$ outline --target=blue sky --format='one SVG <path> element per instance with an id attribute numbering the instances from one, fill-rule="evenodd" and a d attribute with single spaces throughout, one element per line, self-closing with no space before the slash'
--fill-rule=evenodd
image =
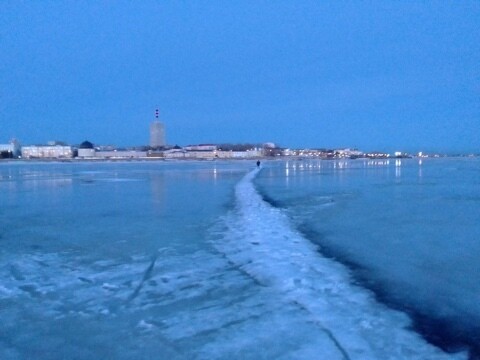
<path id="1" fill-rule="evenodd" d="M 157 106 L 167 129 L 167 143 L 174 144 L 271 141 L 285 147 L 356 147 L 364 150 L 453 151 L 480 151 L 480 1 L 242 1 L 56 1 L 0 1 L 0 144 L 16 136 L 24 145 L 59 139 L 75 145 L 87 139 L 97 144 L 139 145 L 148 143 L 148 128 Z"/>

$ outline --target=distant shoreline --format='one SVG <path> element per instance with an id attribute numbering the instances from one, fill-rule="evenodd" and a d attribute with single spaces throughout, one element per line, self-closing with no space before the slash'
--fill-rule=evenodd
<path id="1" fill-rule="evenodd" d="M 80 159 L 74 158 L 70 159 L 60 158 L 48 158 L 40 159 L 42 158 L 20 159 L 0 159 L 0 163 L 4 162 L 7 163 L 19 163 L 23 162 L 27 163 L 42 162 L 71 163 L 104 162 L 205 162 L 228 161 L 254 161 L 258 160 L 262 161 L 273 160 L 281 160 L 278 158 L 264 158 L 258 157 L 256 158 L 216 158 L 212 159 L 192 158 L 174 158 L 170 159 L 160 158 L 96 158 Z"/>
<path id="2" fill-rule="evenodd" d="M 366 157 L 356 158 L 326 158 L 316 157 L 294 156 L 261 157 L 247 158 L 165 158 L 153 157 L 131 158 L 44 158 L 14 159 L 8 158 L 4 159 L 0 159 L 0 163 L 38 163 L 42 162 L 51 163 L 71 163 L 124 162 L 195 162 L 240 161 L 271 161 L 288 160 L 303 161 L 308 160 L 336 161 L 381 160 L 419 160 L 442 159 L 454 159 L 463 158 L 471 159 L 480 157 L 480 155 L 475 154 L 471 155 L 445 155 L 441 156 L 411 157 L 374 157 L 370 158 Z"/>

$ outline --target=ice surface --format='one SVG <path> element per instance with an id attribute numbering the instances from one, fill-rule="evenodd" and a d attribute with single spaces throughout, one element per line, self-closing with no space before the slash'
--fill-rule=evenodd
<path id="1" fill-rule="evenodd" d="M 4 206 L 0 213 L 0 359 L 13 359 L 284 359 L 433 359 L 464 358 L 464 354 L 448 355 L 428 344 L 413 331 L 408 330 L 409 320 L 404 314 L 387 309 L 376 302 L 368 291 L 350 284 L 350 275 L 345 267 L 320 255 L 316 247 L 295 230 L 285 211 L 271 206 L 262 200 L 251 182 L 257 171 L 251 172 L 234 188 L 238 180 L 255 164 L 243 163 L 212 163 L 195 164 L 61 164 L 15 165 L 0 169 L 0 198 Z M 139 181 L 102 181 L 109 178 L 134 179 Z M 329 205 L 331 198 L 327 195 L 319 201 Z"/>
<path id="2" fill-rule="evenodd" d="M 252 171 L 237 185 L 236 192 L 238 204 L 237 211 L 226 220 L 229 229 L 226 237 L 217 243 L 218 248 L 235 264 L 265 287 L 276 293 L 274 300 L 300 309 L 307 323 L 315 325 L 320 332 L 322 341 L 328 342 L 337 349 L 338 358 L 365 359 L 420 359 L 465 358 L 465 354 L 449 355 L 429 344 L 416 333 L 409 329 L 410 321 L 406 315 L 386 308 L 377 302 L 370 292 L 352 284 L 348 271 L 341 265 L 321 256 L 315 247 L 292 227 L 288 218 L 279 208 L 274 208 L 262 200 L 251 182 L 258 171 Z"/>
<path id="3" fill-rule="evenodd" d="M 321 252 L 348 265 L 354 272 L 355 279 L 373 290 L 386 303 L 412 313 L 416 328 L 437 344 L 452 351 L 469 346 L 480 357 L 480 303 L 477 298 L 480 293 L 479 271 L 480 237 L 480 188 L 478 184 L 480 165 L 478 159 L 408 159 L 373 161 L 362 160 L 348 161 L 317 161 L 289 162 L 267 168 L 256 181 L 263 196 L 273 204 L 283 210 L 302 233 L 321 247 Z M 332 198 L 331 206 L 327 207 L 321 197 Z"/>

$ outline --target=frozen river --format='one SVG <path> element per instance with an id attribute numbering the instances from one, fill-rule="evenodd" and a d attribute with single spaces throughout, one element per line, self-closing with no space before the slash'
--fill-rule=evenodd
<path id="1" fill-rule="evenodd" d="M 90 359 L 94 358 L 135 359 L 454 359 L 478 358 L 480 302 L 479 266 L 480 163 L 476 160 L 443 160 L 361 161 L 265 161 L 260 170 L 250 161 L 224 162 L 0 163 L 0 359 Z"/>

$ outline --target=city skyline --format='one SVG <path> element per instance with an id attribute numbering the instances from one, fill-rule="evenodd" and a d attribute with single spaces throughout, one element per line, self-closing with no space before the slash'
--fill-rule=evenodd
<path id="1" fill-rule="evenodd" d="M 335 147 L 321 146 L 299 146 L 293 147 L 266 140 L 258 142 L 252 141 L 245 141 L 241 142 L 235 141 L 227 142 L 217 141 L 189 143 L 177 143 L 173 144 L 166 141 L 166 128 L 164 122 L 159 121 L 159 110 L 155 109 L 155 118 L 150 122 L 149 129 L 149 141 L 139 144 L 124 144 L 118 145 L 113 142 L 107 143 L 101 143 L 94 141 L 95 137 L 94 135 L 82 140 L 78 140 L 71 142 L 66 142 L 61 139 L 50 140 L 36 143 L 23 143 L 16 138 L 12 138 L 8 141 L 0 141 L 0 147 L 17 146 L 17 147 L 28 146 L 68 146 L 74 148 L 81 148 L 83 143 L 89 143 L 94 140 L 93 146 L 98 148 L 119 149 L 141 149 L 145 148 L 156 149 L 167 149 L 179 146 L 182 148 L 189 147 L 212 145 L 220 146 L 225 145 L 234 146 L 251 145 L 268 147 L 272 146 L 279 149 L 288 150 L 304 151 L 309 150 L 333 151 L 350 150 L 359 151 L 363 154 L 371 153 L 388 154 L 393 155 L 399 153 L 407 155 L 426 154 L 438 156 L 465 156 L 469 155 L 480 156 L 479 149 L 472 151 L 437 151 L 421 146 L 416 149 L 403 149 L 397 146 L 391 145 L 387 148 L 360 148 L 353 146 L 339 146 Z"/>
<path id="2" fill-rule="evenodd" d="M 115 4 L 47 3 L 19 3 L 6 1 L 0 5 L 0 47 L 4 60 L 0 68 L 0 114 L 2 143 L 15 136 L 24 144 L 45 143 L 49 140 L 61 140 L 74 144 L 87 139 L 97 143 L 124 146 L 148 144 L 152 109 L 159 107 L 168 132 L 168 144 L 274 142 L 283 147 L 300 148 L 356 148 L 387 151 L 478 152 L 480 121 L 479 87 L 480 35 L 476 30 L 480 19 L 480 4 L 471 0 L 458 4 L 437 2 L 417 3 L 373 2 L 369 3 L 303 2 L 211 3 L 205 4 L 146 1 L 141 4 L 121 2 Z"/>

